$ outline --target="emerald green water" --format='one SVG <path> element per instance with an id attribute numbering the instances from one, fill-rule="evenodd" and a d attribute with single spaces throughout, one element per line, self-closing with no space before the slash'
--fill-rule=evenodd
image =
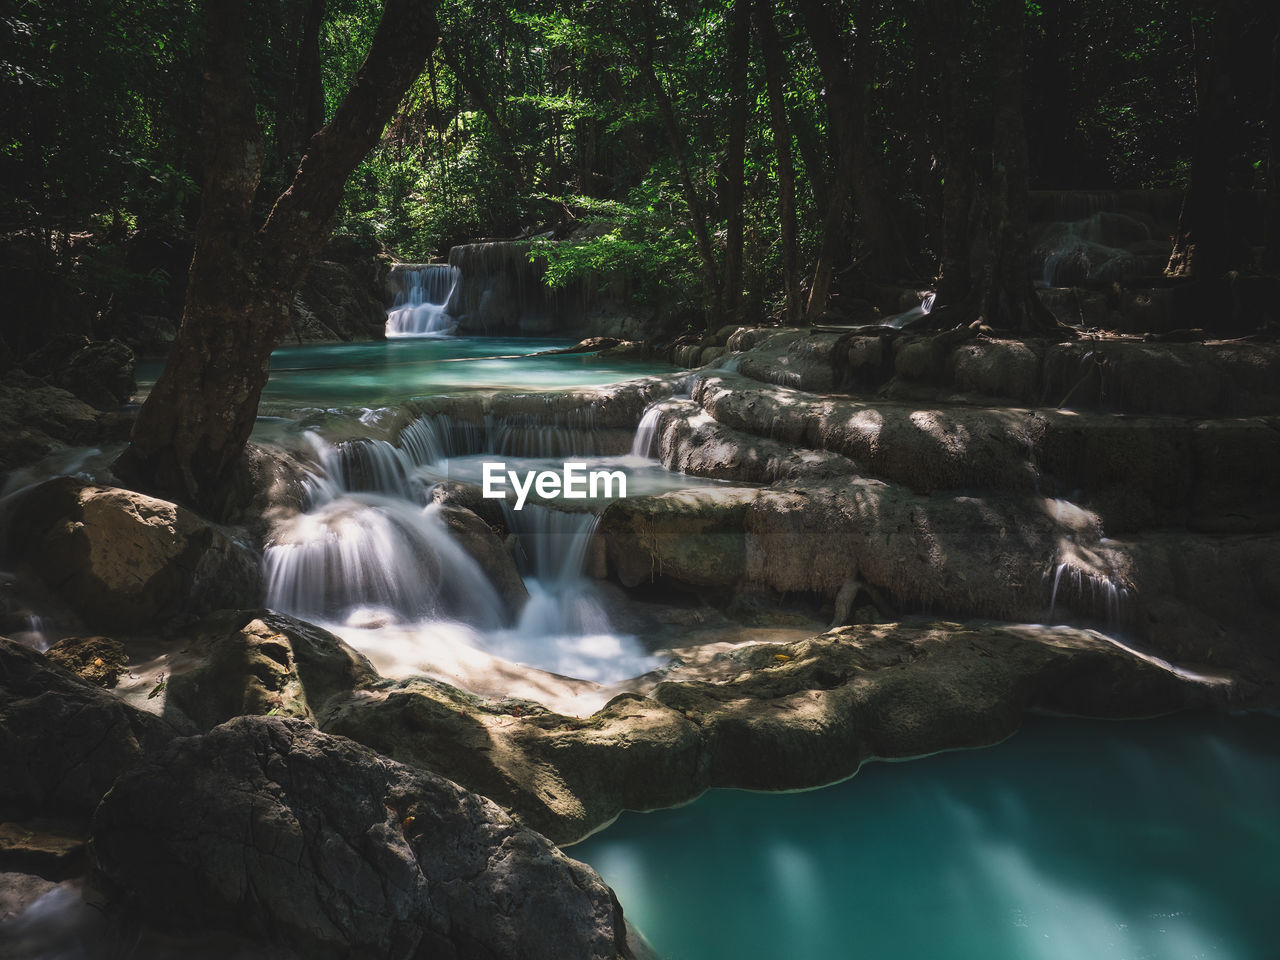
<path id="1" fill-rule="evenodd" d="M 588 354 L 544 354 L 548 350 L 570 345 L 575 341 L 523 338 L 450 338 L 404 339 L 364 343 L 284 346 L 271 355 L 271 377 L 262 397 L 265 409 L 291 409 L 301 407 L 378 407 L 392 405 L 417 397 L 490 389 L 544 390 L 607 384 L 651 373 L 671 371 L 669 364 L 644 361 L 607 360 Z M 140 362 L 137 372 L 139 396 L 145 396 L 159 374 L 163 361 Z"/>
<path id="2" fill-rule="evenodd" d="M 1280 719 L 1194 716 L 1125 724 L 1035 719 L 1016 737 L 988 750 L 940 755 L 904 764 L 871 763 L 849 782 L 798 795 L 716 790 L 683 809 L 623 815 L 615 825 L 567 851 L 594 866 L 616 891 L 628 917 L 650 940 L 664 960 L 886 958 L 961 960 L 1245 960 L 1280 956 Z"/>

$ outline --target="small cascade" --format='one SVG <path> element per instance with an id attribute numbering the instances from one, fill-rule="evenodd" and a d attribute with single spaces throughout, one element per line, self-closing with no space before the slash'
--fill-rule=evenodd
<path id="1" fill-rule="evenodd" d="M 896 328 L 904 328 L 914 321 L 930 313 L 936 299 L 936 293 L 929 290 L 921 299 L 918 305 L 900 313 L 885 318 L 881 321 L 880 326 Z"/>
<path id="2" fill-rule="evenodd" d="M 366 438 L 349 440 L 327 447 L 323 455 L 323 464 L 327 474 L 340 492 L 363 492 L 378 493 L 410 500 L 420 499 L 420 486 L 409 477 L 414 465 L 403 451 L 384 440 Z"/>
<path id="3" fill-rule="evenodd" d="M 311 512 L 297 516 L 278 528 L 264 555 L 267 605 L 283 612 L 334 623 L 367 622 L 372 619 L 402 622 L 435 619 L 458 620 L 482 630 L 500 627 L 501 600 L 477 562 L 451 536 L 435 504 L 423 508 L 399 499 L 371 494 L 353 494 L 340 497 Z"/>
<path id="4" fill-rule="evenodd" d="M 307 501 L 310 508 L 318 507 L 348 493 L 375 493 L 421 503 L 424 498 L 424 486 L 412 476 L 415 464 L 405 452 L 387 441 L 371 438 L 359 438 L 330 443 L 311 430 L 302 435 L 310 449 L 316 465 L 309 473 L 306 483 Z"/>
<path id="5" fill-rule="evenodd" d="M 631 450 L 631 456 L 650 459 L 652 449 L 660 428 L 662 411 L 661 402 L 648 405 L 639 422 Z"/>
<path id="6" fill-rule="evenodd" d="M 469 456 L 486 451 L 486 429 L 469 422 L 457 420 L 445 413 L 439 413 L 421 416 L 402 428 L 397 438 L 397 445 L 414 464 L 421 466 L 439 464 L 452 457 Z"/>
<path id="7" fill-rule="evenodd" d="M 485 415 L 483 426 L 453 419 L 446 414 L 425 415 L 400 430 L 397 444 L 415 465 L 438 465 L 451 458 L 488 454 L 499 456 L 542 459 L 601 456 L 609 452 L 602 448 L 602 434 L 592 410 L 565 413 Z"/>
<path id="8" fill-rule="evenodd" d="M 519 546 L 517 560 L 530 595 L 514 629 L 491 636 L 492 651 L 505 658 L 562 675 L 604 682 L 640 675 L 661 665 L 664 659 L 647 654 L 634 637 L 616 634 L 593 583 L 584 574 L 587 550 L 599 518 L 590 512 L 560 511 L 529 503 L 518 513 L 504 502 L 504 511 L 508 528 L 515 534 Z"/>
<path id="9" fill-rule="evenodd" d="M 387 279 L 394 291 L 392 308 L 387 313 L 386 337 L 428 337 L 453 335 L 457 324 L 447 311 L 447 304 L 460 275 L 458 268 L 447 264 L 424 264 L 420 265 L 395 265 Z"/>
<path id="10" fill-rule="evenodd" d="M 504 456 L 551 459 L 555 458 L 597 456 L 605 452 L 600 449 L 600 433 L 591 410 L 554 414 L 549 417 L 532 414 L 511 414 L 498 417 L 486 416 L 486 434 L 485 451 Z"/>
<path id="11" fill-rule="evenodd" d="M 1086 618 L 1111 624 L 1121 623 L 1130 590 L 1116 578 L 1088 570 L 1072 562 L 1062 562 L 1051 566 L 1045 575 L 1045 584 L 1049 597 L 1048 614 L 1051 623 L 1054 617 L 1061 615 L 1057 604 Z"/>
<path id="12" fill-rule="evenodd" d="M 1049 287 L 1060 287 L 1122 280 L 1142 273 L 1144 264 L 1140 252 L 1152 245 L 1152 232 L 1147 224 L 1119 212 L 1099 211 L 1079 220 L 1051 222 L 1044 225 L 1035 244 L 1034 255 L 1042 264 L 1038 285 Z"/>
<path id="13" fill-rule="evenodd" d="M 523 575 L 533 577 L 544 583 L 563 583 L 582 579 L 587 548 L 598 522 L 597 515 L 586 511 L 562 511 L 535 504 L 528 504 L 520 511 L 515 511 L 508 502 L 502 501 L 508 529 L 516 536 L 519 546 L 517 561 Z"/>

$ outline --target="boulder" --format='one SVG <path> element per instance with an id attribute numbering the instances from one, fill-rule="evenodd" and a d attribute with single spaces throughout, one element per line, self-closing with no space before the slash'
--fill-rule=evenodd
<path id="1" fill-rule="evenodd" d="M 126 489 L 87 484 L 73 478 L 58 478 L 28 490 L 12 506 L 5 545 L 10 555 L 20 557 L 40 578 L 63 597 L 92 627 L 115 629 L 139 627 L 186 614 L 196 614 L 214 609 L 251 606 L 258 592 L 257 559 L 223 532 L 183 507 Z"/>
<path id="2" fill-rule="evenodd" d="M 140 762 L 145 754 L 166 744 L 173 734 L 169 726 L 159 718 L 136 711 L 106 691 L 70 673 L 41 654 L 0 637 L 0 771 L 0 819 L 58 815 L 87 818 L 118 776 Z"/>
<path id="3" fill-rule="evenodd" d="M 331 701 L 373 684 L 380 678 L 366 658 L 328 631 L 289 616 L 264 610 L 218 612 L 200 623 L 186 652 L 199 665 L 170 675 L 166 686 L 167 708 L 177 708 L 203 731 L 240 715 L 277 715 L 314 721 Z"/>
<path id="4" fill-rule="evenodd" d="M 516 618 L 530 596 L 517 568 L 512 554 L 498 533 L 476 513 L 464 507 L 442 505 L 437 508 L 451 535 L 474 559 L 487 576 L 506 605 L 509 618 Z"/>
<path id="5" fill-rule="evenodd" d="M 92 637 L 67 637 L 55 643 L 45 652 L 49 659 L 80 677 L 98 686 L 114 688 L 121 672 L 129 661 L 124 645 L 111 638 L 96 636 Z"/>
<path id="6" fill-rule="evenodd" d="M 135 357 L 132 349 L 120 340 L 93 341 L 83 336 L 65 335 L 50 342 L 25 360 L 23 366 L 28 373 L 40 377 L 51 385 L 67 389 L 80 399 L 99 410 L 111 410 L 129 401 L 136 387 L 134 372 Z"/>
<path id="7" fill-rule="evenodd" d="M 99 412 L 67 390 L 47 384 L 43 381 L 17 370 L 9 370 L 0 383 L 0 472 L 7 472 L 37 460 L 62 444 L 87 444 L 95 441 L 99 435 Z"/>
<path id="8" fill-rule="evenodd" d="M 398 764 L 344 738 L 329 736 L 298 720 L 241 717 L 203 736 L 180 739 L 150 762 L 122 777 L 94 816 L 92 852 L 101 870 L 132 903 L 171 929 L 222 928 L 273 938 L 315 960 L 355 956 L 549 960 L 630 957 L 622 911 L 611 891 L 591 869 L 564 856 L 549 841 L 516 823 L 495 804 L 440 777 Z"/>

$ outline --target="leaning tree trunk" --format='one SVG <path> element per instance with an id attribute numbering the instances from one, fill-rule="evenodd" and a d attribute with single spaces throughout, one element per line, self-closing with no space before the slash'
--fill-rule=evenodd
<path id="1" fill-rule="evenodd" d="M 262 170 L 263 150 L 245 47 L 245 0 L 209 0 L 206 7 L 206 45 L 203 119 L 204 189 L 183 319 L 162 373 L 138 415 L 129 446 L 115 464 L 123 479 L 219 514 L 228 508 L 236 469 L 255 420 L 260 396 L 268 378 L 270 355 L 287 330 L 290 306 L 312 258 L 324 242 L 350 172 L 378 140 L 390 116 L 421 69 L 437 34 L 433 11 L 412 0 L 388 0 L 368 55 L 333 119 L 313 136 L 290 187 L 279 197 L 265 223 L 255 230 L 251 208 Z"/>

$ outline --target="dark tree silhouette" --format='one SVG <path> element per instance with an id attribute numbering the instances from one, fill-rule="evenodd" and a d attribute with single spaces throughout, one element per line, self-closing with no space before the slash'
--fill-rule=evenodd
<path id="1" fill-rule="evenodd" d="M 377 141 L 438 38 L 433 5 L 410 0 L 388 0 L 365 62 L 331 120 L 311 137 L 291 184 L 276 200 L 264 223 L 255 222 L 254 199 L 262 176 L 264 149 L 246 50 L 246 3 L 242 0 L 209 0 L 206 6 L 203 124 L 204 168 L 202 206 L 181 325 L 162 374 L 140 411 L 129 445 L 115 466 L 125 480 L 217 513 L 227 509 L 234 474 L 251 431 L 268 374 L 270 355 L 286 333 L 291 303 L 311 261 L 325 241 L 349 174 Z"/>

